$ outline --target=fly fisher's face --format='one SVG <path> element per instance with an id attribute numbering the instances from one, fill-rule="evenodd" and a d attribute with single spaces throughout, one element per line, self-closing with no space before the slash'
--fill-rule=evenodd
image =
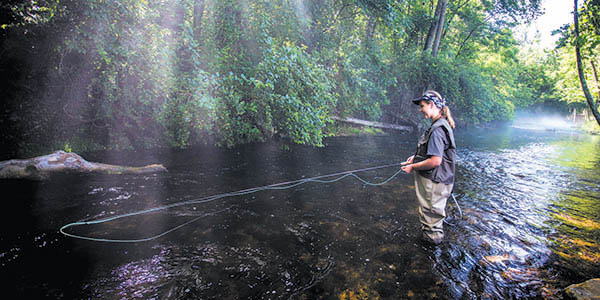
<path id="1" fill-rule="evenodd" d="M 421 114 L 422 112 L 424 116 L 427 119 L 433 118 L 439 114 L 439 110 L 432 101 L 429 102 L 425 100 L 421 100 L 419 104 Z"/>

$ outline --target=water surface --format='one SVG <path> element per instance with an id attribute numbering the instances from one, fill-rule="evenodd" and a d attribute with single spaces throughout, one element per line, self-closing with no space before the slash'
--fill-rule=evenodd
<path id="1" fill-rule="evenodd" d="M 5 293 L 21 298 L 84 299 L 433 299 L 562 298 L 561 290 L 567 285 L 600 276 L 598 239 L 600 234 L 600 137 L 563 130 L 536 130 L 521 126 L 457 131 L 458 157 L 455 192 L 463 217 L 454 203 L 449 201 L 445 243 L 434 247 L 421 242 L 412 175 L 401 174 L 382 187 L 367 186 L 352 178 L 325 184 L 311 182 L 284 190 L 270 190 L 182 206 L 92 226 L 72 227 L 67 231 L 96 238 L 119 239 L 140 239 L 156 235 L 190 221 L 195 221 L 155 240 L 137 243 L 103 243 L 65 237 L 57 231 L 62 225 L 81 220 L 94 220 L 155 207 L 270 184 L 398 162 L 412 154 L 417 137 L 412 134 L 329 138 L 324 148 L 285 145 L 276 141 L 231 149 L 201 148 L 141 155 L 133 153 L 96 153 L 85 155 L 87 160 L 134 165 L 161 162 L 170 170 L 164 174 L 137 176 L 65 176 L 44 182 L 0 181 L 4 196 L 0 258 Z M 381 182 L 398 171 L 396 167 L 356 173 L 367 181 Z"/>

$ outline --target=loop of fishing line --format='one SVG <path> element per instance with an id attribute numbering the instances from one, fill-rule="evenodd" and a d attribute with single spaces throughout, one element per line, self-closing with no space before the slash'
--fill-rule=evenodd
<path id="1" fill-rule="evenodd" d="M 189 200 L 138 211 L 117 215 L 110 217 L 96 220 L 73 222 L 62 226 L 59 230 L 63 235 L 74 238 L 99 242 L 128 243 L 144 242 L 156 239 L 183 227 L 209 215 L 214 215 L 229 209 L 228 208 L 199 216 L 156 235 L 150 237 L 138 239 L 115 239 L 99 238 L 69 233 L 65 231 L 69 227 L 99 224 L 108 222 L 123 218 L 135 216 L 163 210 L 186 205 L 207 203 L 223 198 L 250 194 L 266 190 L 283 190 L 295 187 L 309 182 L 324 183 L 324 184 L 337 182 L 347 177 L 354 177 L 365 185 L 374 186 L 380 186 L 389 182 L 403 171 L 401 169 L 385 180 L 378 183 L 374 183 L 367 181 L 355 174 L 355 173 L 385 168 L 402 165 L 401 163 L 390 164 L 353 170 L 301 179 L 252 188 Z M 339 177 L 328 180 L 323 180 L 325 178 L 339 176 Z M 458 208 L 458 204 L 453 196 L 455 202 Z M 461 217 L 462 219 L 462 212 L 460 212 Z"/>

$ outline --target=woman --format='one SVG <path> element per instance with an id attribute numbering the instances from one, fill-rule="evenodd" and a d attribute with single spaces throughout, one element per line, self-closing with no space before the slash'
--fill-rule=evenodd
<path id="1" fill-rule="evenodd" d="M 419 139 L 416 154 L 410 157 L 403 164 L 402 170 L 407 173 L 417 170 L 414 175 L 416 195 L 419 202 L 419 216 L 424 239 L 438 245 L 444 239 L 443 226 L 443 221 L 446 215 L 445 210 L 446 202 L 452 191 L 455 177 L 455 153 L 456 147 L 453 132 L 455 124 L 450 111 L 443 98 L 436 91 L 428 90 L 419 98 L 412 101 L 420 106 L 420 110 L 426 119 L 432 119 L 432 125 Z"/>

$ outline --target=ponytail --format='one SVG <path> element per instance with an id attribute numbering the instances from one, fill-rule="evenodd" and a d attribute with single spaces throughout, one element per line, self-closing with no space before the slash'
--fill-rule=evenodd
<path id="1" fill-rule="evenodd" d="M 455 123 L 452 117 L 451 112 L 448 106 L 444 106 L 442 110 L 442 116 L 446 118 L 450 126 L 454 129 L 455 127 Z"/>

